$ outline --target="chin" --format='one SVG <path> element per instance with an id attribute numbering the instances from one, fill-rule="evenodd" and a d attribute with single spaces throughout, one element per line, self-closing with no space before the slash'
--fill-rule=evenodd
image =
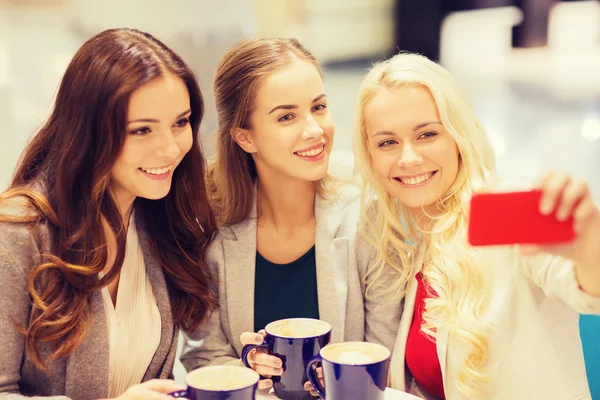
<path id="1" fill-rule="evenodd" d="M 139 195 L 139 197 L 144 198 L 150 200 L 159 200 L 166 197 L 169 193 L 170 189 L 169 191 L 162 192 L 146 193 Z"/>
<path id="2" fill-rule="evenodd" d="M 301 180 L 314 182 L 323 179 L 327 174 L 327 168 L 322 169 L 310 171 L 303 171 L 300 173 L 297 172 L 291 176 L 294 176 Z"/>

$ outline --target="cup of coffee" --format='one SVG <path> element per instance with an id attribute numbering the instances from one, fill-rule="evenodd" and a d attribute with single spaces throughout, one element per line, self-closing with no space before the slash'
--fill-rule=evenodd
<path id="1" fill-rule="evenodd" d="M 245 366 L 250 367 L 247 360 L 248 353 L 252 350 L 258 348 L 266 348 L 269 354 L 278 357 L 282 360 L 283 375 L 272 377 L 275 394 L 281 399 L 287 400 L 306 399 L 311 399 L 310 393 L 304 390 L 304 384 L 307 380 L 306 367 L 309 362 L 330 341 L 331 327 L 328 323 L 320 320 L 301 318 L 274 321 L 265 327 L 266 337 L 262 345 L 245 345 L 242 351 L 241 357 Z"/>
<path id="2" fill-rule="evenodd" d="M 389 368 L 390 351 L 385 347 L 379 344 L 363 342 L 344 342 L 329 345 L 320 350 L 319 354 L 308 363 L 306 370 L 307 377 L 321 398 L 329 400 L 364 399 L 375 400 L 383 400 Z M 319 381 L 316 374 L 316 368 L 318 363 L 322 364 L 325 387 Z"/>
<path id="3" fill-rule="evenodd" d="M 186 390 L 170 393 L 171 397 L 195 400 L 255 400 L 255 397 L 258 384 L 259 376 L 255 371 L 239 366 L 234 366 L 225 365 L 221 366 L 212 366 L 200 368 L 190 372 L 186 377 L 185 381 L 188 386 Z"/>

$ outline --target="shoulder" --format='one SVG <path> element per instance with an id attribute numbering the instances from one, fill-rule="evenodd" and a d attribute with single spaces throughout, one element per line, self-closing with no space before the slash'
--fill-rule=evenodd
<path id="1" fill-rule="evenodd" d="M 39 212 L 32 207 L 28 205 L 26 199 L 20 199 L 14 198 L 0 202 L 0 258 L 2 263 L 19 264 L 17 260 L 23 260 L 27 258 L 34 257 L 42 251 L 47 251 L 50 241 L 50 233 L 46 220 L 39 217 Z"/>
<path id="2" fill-rule="evenodd" d="M 14 218 L 18 219 L 25 218 L 36 218 L 39 216 L 39 212 L 32 206 L 30 201 L 24 196 L 14 196 L 16 197 L 0 198 L 0 216 L 7 218 Z"/>

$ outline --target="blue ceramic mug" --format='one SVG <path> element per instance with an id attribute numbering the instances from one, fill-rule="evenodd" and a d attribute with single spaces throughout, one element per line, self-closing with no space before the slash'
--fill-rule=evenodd
<path id="1" fill-rule="evenodd" d="M 329 400 L 361 400 L 365 399 L 374 400 L 383 400 L 389 368 L 390 352 L 386 347 L 374 343 L 360 342 L 346 342 L 327 345 L 307 365 L 306 372 L 309 380 L 321 398 Z M 318 363 L 322 364 L 325 387 L 321 384 L 316 375 L 316 368 Z"/>
<path id="2" fill-rule="evenodd" d="M 244 367 L 223 365 L 224 366 L 212 366 L 200 368 L 190 372 L 186 377 L 185 381 L 188 386 L 186 390 L 170 393 L 171 397 L 188 399 L 193 400 L 255 400 L 259 377 L 257 373 Z"/>
<path id="3" fill-rule="evenodd" d="M 269 354 L 281 358 L 283 366 L 283 372 L 281 376 L 272 376 L 274 392 L 278 398 L 286 400 L 312 399 L 310 393 L 304 390 L 304 383 L 308 380 L 306 374 L 306 367 L 309 361 L 330 341 L 331 327 L 328 323 L 320 320 L 303 318 L 277 320 L 265 326 L 266 337 L 262 345 L 244 345 L 241 356 L 244 365 L 249 367 L 247 356 L 250 351 L 257 348 L 265 348 Z"/>

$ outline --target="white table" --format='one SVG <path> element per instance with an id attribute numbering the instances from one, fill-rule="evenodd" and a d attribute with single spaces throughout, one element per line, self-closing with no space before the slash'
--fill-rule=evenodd
<path id="1" fill-rule="evenodd" d="M 413 400 L 417 399 L 420 400 L 419 398 L 410 394 L 389 388 L 387 388 L 385 392 L 385 400 Z M 257 392 L 256 400 L 269 400 L 278 399 L 274 393 L 270 393 L 266 394 Z"/>

